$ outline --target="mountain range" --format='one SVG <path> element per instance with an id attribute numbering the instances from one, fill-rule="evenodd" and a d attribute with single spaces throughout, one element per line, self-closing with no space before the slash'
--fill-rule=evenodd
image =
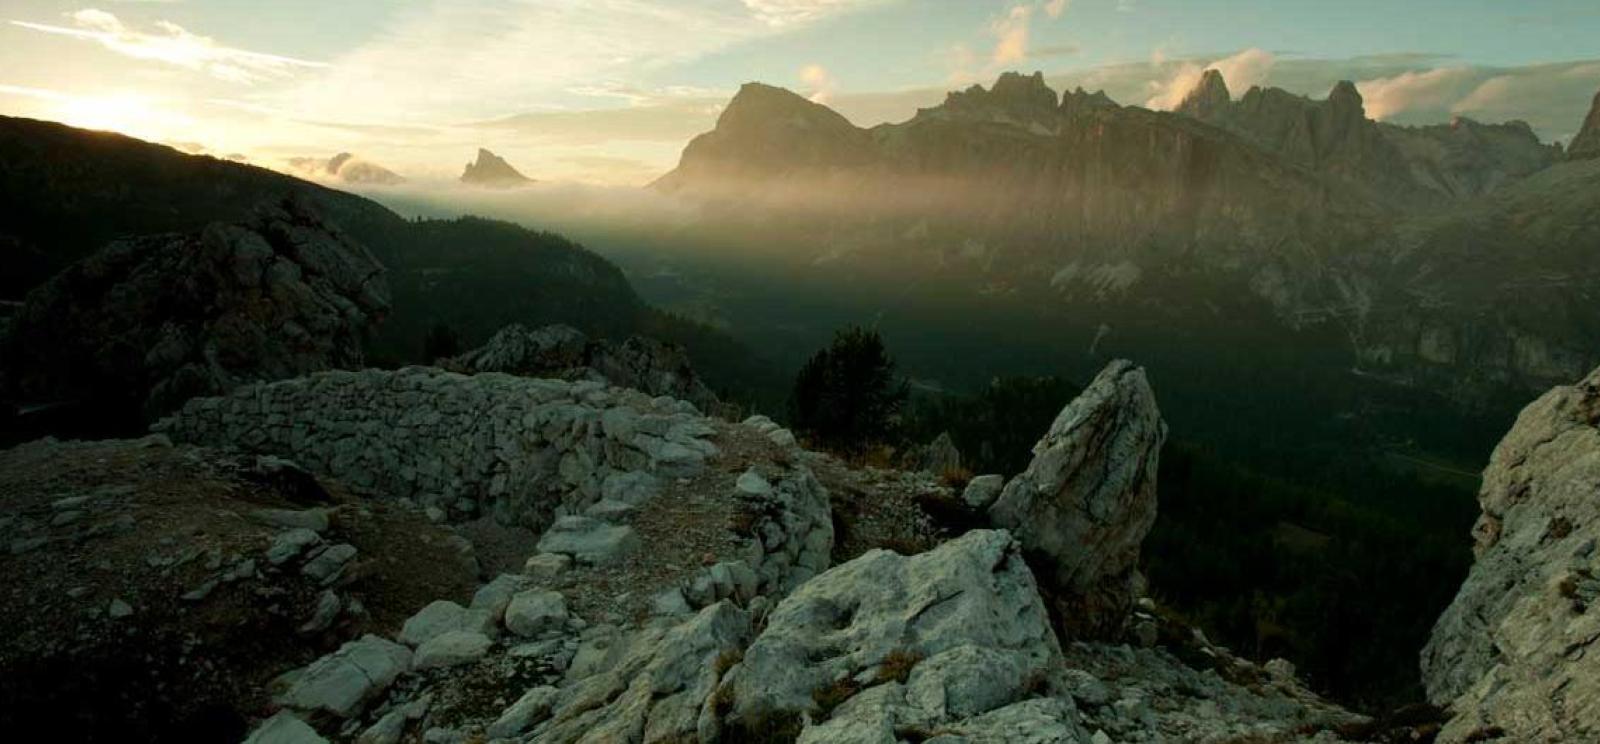
<path id="1" fill-rule="evenodd" d="M 1355 85 L 1341 82 L 1319 101 L 1274 88 L 1254 87 L 1235 100 L 1221 74 L 1212 69 L 1172 113 L 1119 105 L 1102 93 L 1051 91 L 1041 75 L 1004 74 L 989 88 L 973 86 L 903 122 L 861 129 L 830 109 L 781 88 L 747 83 L 729 103 L 713 129 L 687 144 L 678 167 L 652 186 L 703 205 L 702 226 L 769 258 L 872 284 L 890 280 L 951 302 L 986 303 L 1009 297 L 1041 307 L 1070 308 L 1072 344 L 1110 354 L 1129 353 L 1127 343 L 1216 333 L 1215 327 L 1264 327 L 1283 338 L 1314 333 L 1341 339 L 1335 367 L 1407 385 L 1436 384 L 1469 401 L 1499 390 L 1533 391 L 1580 375 L 1600 360 L 1600 326 L 1586 310 L 1600 280 L 1591 250 L 1600 243 L 1600 161 L 1592 158 L 1600 137 L 1600 99 L 1569 151 L 1540 141 L 1524 123 L 1485 124 L 1463 118 L 1435 126 L 1401 127 L 1369 119 Z"/>

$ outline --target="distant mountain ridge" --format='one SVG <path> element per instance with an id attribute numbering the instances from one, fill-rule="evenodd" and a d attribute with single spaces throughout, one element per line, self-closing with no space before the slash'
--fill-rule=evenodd
<path id="1" fill-rule="evenodd" d="M 262 168 L 195 155 L 116 134 L 81 130 L 50 122 L 0 116 L 0 256 L 8 270 L 0 273 L 0 300 L 16 301 L 66 266 L 118 238 L 198 230 L 211 223 L 249 220 L 258 206 L 293 195 L 363 245 L 387 268 L 394 306 L 369 345 L 369 360 L 390 364 L 425 362 L 422 339 L 434 328 L 449 328 L 466 344 L 477 345 L 508 324 L 568 324 L 597 337 L 645 336 L 683 344 L 706 380 L 718 387 L 762 379 L 770 373 L 762 362 L 728 337 L 659 312 L 642 301 L 616 265 L 561 236 L 488 219 L 409 220 L 370 200 Z"/>
<path id="2" fill-rule="evenodd" d="M 1464 119 L 1428 127 L 1398 127 L 1367 118 L 1360 91 L 1345 81 L 1319 101 L 1272 88 L 1253 87 L 1236 101 L 1213 69 L 1171 114 L 1117 105 L 1102 93 L 1074 91 L 1058 96 L 1039 75 L 1003 74 L 990 89 L 974 86 L 903 122 L 861 129 L 820 105 L 774 87 L 749 83 L 729 102 L 714 130 L 695 138 L 656 188 L 706 205 L 704 225 L 745 231 L 766 256 L 874 281 L 930 281 L 945 289 L 1070 307 L 1082 333 L 1115 333 L 1158 316 L 1167 320 L 1148 334 L 1177 333 L 1200 318 L 1220 315 L 1223 326 L 1275 324 L 1288 334 L 1319 327 L 1349 339 L 1349 366 L 1399 381 L 1476 389 L 1509 385 L 1528 391 L 1577 376 L 1600 360 L 1600 334 L 1575 308 L 1600 279 L 1574 256 L 1600 236 L 1578 204 L 1597 202 L 1600 186 L 1584 162 L 1565 163 L 1559 146 L 1544 144 L 1521 122 L 1491 125 Z M 1559 183 L 1576 194 L 1535 196 Z M 1518 241 L 1551 247 L 1521 256 Z M 1533 303 L 1522 296 L 1531 285 L 1544 289 Z"/>

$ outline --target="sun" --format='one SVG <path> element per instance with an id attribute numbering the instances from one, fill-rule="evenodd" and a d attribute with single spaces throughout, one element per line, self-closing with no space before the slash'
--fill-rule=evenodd
<path id="1" fill-rule="evenodd" d="M 158 141 L 184 135 L 192 129 L 194 122 L 189 117 L 162 106 L 158 99 L 131 90 L 102 95 L 90 96 L 75 96 L 58 103 L 57 119 L 70 125 L 90 129 L 112 131 L 148 140 Z"/>

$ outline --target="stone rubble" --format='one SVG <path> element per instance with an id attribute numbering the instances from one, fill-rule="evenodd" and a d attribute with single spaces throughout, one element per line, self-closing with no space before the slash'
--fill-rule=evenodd
<path id="1" fill-rule="evenodd" d="M 718 450 L 707 438 L 714 431 L 691 405 L 587 381 L 573 382 L 515 377 L 496 373 L 468 376 L 415 366 L 397 371 L 331 372 L 269 384 L 246 386 L 225 397 L 194 400 L 154 427 L 175 440 L 234 446 L 252 452 L 286 456 L 358 493 L 394 499 L 407 498 L 464 518 L 485 513 L 499 521 L 542 530 L 562 516 L 578 516 L 607 496 L 634 504 L 648 497 L 653 479 L 685 477 L 700 472 Z"/>

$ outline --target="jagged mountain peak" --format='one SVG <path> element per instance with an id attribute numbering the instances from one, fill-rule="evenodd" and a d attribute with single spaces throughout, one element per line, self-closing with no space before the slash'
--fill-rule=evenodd
<path id="1" fill-rule="evenodd" d="M 1062 114 L 1068 118 L 1087 112 L 1102 109 L 1117 108 L 1119 104 L 1102 90 L 1098 90 L 1091 93 L 1086 91 L 1081 86 L 1071 91 L 1065 91 L 1062 95 L 1059 109 Z"/>
<path id="2" fill-rule="evenodd" d="M 534 179 L 526 177 L 505 160 L 488 149 L 480 147 L 475 160 L 467 165 L 460 179 L 461 183 L 497 187 L 508 187 L 533 183 Z"/>
<path id="3" fill-rule="evenodd" d="M 975 84 L 962 91 L 953 91 L 948 94 L 944 105 L 948 108 L 962 108 L 1053 109 L 1058 101 L 1056 92 L 1047 85 L 1041 72 L 1025 75 L 1013 71 L 1002 73 L 990 88 Z"/>
<path id="4" fill-rule="evenodd" d="M 1590 109 L 1578 134 L 1574 136 L 1568 148 L 1568 158 L 1575 160 L 1600 158 L 1600 92 L 1597 91 Z"/>
<path id="5" fill-rule="evenodd" d="M 1202 120 L 1208 120 L 1222 111 L 1232 103 L 1231 95 L 1221 72 L 1215 69 L 1206 69 L 1197 84 L 1185 97 L 1175 110 Z"/>
<path id="6" fill-rule="evenodd" d="M 1365 119 L 1364 100 L 1354 83 L 1348 80 L 1340 80 L 1330 91 L 1327 101 L 1340 115 L 1348 115 L 1352 112 L 1359 114 L 1360 118 Z"/>

